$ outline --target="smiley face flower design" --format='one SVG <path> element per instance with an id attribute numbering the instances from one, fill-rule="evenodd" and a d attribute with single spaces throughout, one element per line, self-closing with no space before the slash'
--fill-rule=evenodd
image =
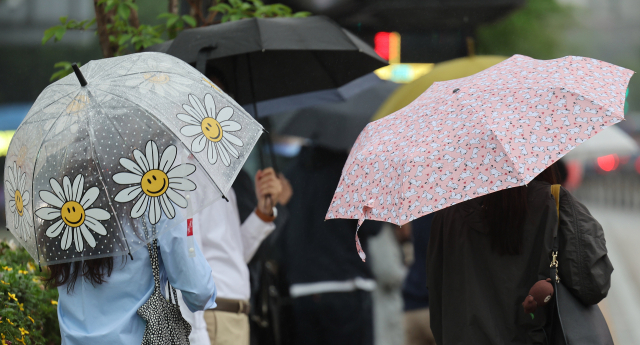
<path id="1" fill-rule="evenodd" d="M 39 191 L 41 200 L 54 207 L 44 207 L 39 209 L 34 213 L 41 219 L 49 221 L 59 220 L 48 227 L 45 234 L 51 238 L 58 237 L 62 232 L 61 249 L 66 251 L 74 243 L 77 252 L 83 252 L 85 240 L 92 249 L 96 246 L 95 238 L 89 230 L 103 236 L 107 234 L 107 229 L 99 222 L 110 219 L 111 215 L 105 210 L 98 208 L 89 208 L 99 196 L 99 187 L 92 187 L 84 193 L 84 176 L 78 173 L 72 184 L 68 176 L 64 176 L 62 186 L 53 178 L 49 181 L 53 192 L 47 191 Z"/>
<path id="2" fill-rule="evenodd" d="M 122 185 L 134 185 L 119 191 L 114 200 L 121 203 L 129 202 L 141 195 L 134 205 L 130 214 L 132 218 L 138 218 L 143 215 L 145 211 L 149 208 L 149 220 L 151 224 L 157 224 L 160 220 L 162 212 L 170 219 L 174 218 L 176 214 L 172 202 L 182 208 L 187 208 L 187 200 L 175 190 L 186 191 L 192 191 L 196 189 L 196 185 L 190 180 L 185 178 L 193 173 L 197 168 L 191 164 L 183 164 L 172 167 L 176 157 L 177 149 L 173 144 L 166 148 L 160 157 L 157 145 L 152 141 L 148 141 L 146 145 L 146 155 L 139 150 L 134 150 L 133 154 L 135 161 L 125 158 L 120 158 L 120 164 L 128 170 L 128 172 L 121 172 L 113 175 L 113 181 Z"/>
<path id="3" fill-rule="evenodd" d="M 7 170 L 8 179 L 5 182 L 6 189 L 9 194 L 9 203 L 11 212 L 14 214 L 14 226 L 16 229 L 18 234 L 25 240 L 31 237 L 31 232 L 30 230 L 33 225 L 32 218 L 25 206 L 29 203 L 30 199 L 29 191 L 26 190 L 26 173 L 22 172 L 20 166 L 19 168 L 14 161 L 13 168 L 10 165 Z"/>
<path id="4" fill-rule="evenodd" d="M 233 115 L 233 108 L 229 107 L 224 107 L 216 114 L 214 99 L 211 94 L 206 94 L 204 98 L 204 106 L 199 99 L 192 95 L 188 95 L 191 105 L 183 104 L 183 109 L 189 114 L 178 114 L 177 117 L 181 120 L 190 124 L 181 128 L 181 134 L 189 137 L 196 136 L 191 145 L 192 152 L 197 153 L 207 149 L 207 157 L 210 164 L 215 164 L 219 156 L 225 166 L 229 166 L 231 161 L 229 157 L 239 158 L 239 154 L 237 150 L 234 146 L 242 147 L 243 143 L 238 137 L 230 133 L 242 129 L 241 125 L 237 122 L 230 120 Z"/>

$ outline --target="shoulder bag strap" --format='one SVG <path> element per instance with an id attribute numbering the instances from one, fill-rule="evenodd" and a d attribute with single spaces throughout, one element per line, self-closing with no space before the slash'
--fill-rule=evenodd
<path id="1" fill-rule="evenodd" d="M 559 199 L 560 201 L 560 184 L 555 184 L 551 186 L 551 193 L 555 199 L 558 222 L 557 226 L 554 228 L 553 233 L 552 258 L 551 262 L 550 267 L 555 268 L 555 276 L 556 282 L 559 282 L 560 280 L 558 273 L 558 264 L 559 264 L 557 260 L 559 244 L 558 243 L 558 237 L 557 235 L 560 224 Z"/>

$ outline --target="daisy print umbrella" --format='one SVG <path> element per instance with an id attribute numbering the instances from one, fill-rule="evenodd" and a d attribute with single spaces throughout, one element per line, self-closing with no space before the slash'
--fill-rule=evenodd
<path id="1" fill-rule="evenodd" d="M 5 166 L 5 198 L 8 229 L 37 261 L 50 264 L 80 260 L 90 257 L 102 257 L 128 254 L 134 256 L 136 251 L 165 231 L 178 231 L 187 218 L 222 197 L 228 190 L 263 130 L 261 126 L 229 97 L 211 84 L 209 80 L 188 64 L 162 53 L 141 53 L 89 62 L 71 75 L 47 87 L 38 98 L 14 135 L 8 151 Z"/>

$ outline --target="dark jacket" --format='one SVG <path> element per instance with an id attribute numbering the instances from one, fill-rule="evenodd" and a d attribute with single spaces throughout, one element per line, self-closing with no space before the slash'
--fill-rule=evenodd
<path id="1" fill-rule="evenodd" d="M 305 147 L 285 174 L 290 181 L 294 192 L 288 206 L 290 217 L 284 231 L 286 271 L 290 284 L 349 280 L 357 277 L 374 279 L 369 264 L 361 260 L 357 252 L 355 242 L 355 233 L 357 226 L 357 220 L 338 219 L 324 220 L 340 178 L 342 170 L 347 158 L 347 153 L 333 151 L 319 147 Z M 366 252 L 368 236 L 374 235 L 380 231 L 380 222 L 365 221 L 359 231 L 361 243 Z"/>
<path id="2" fill-rule="evenodd" d="M 535 282 L 549 277 L 553 228 L 558 224 L 555 203 L 548 183 L 532 181 L 527 188 L 529 208 L 524 230 L 523 253 L 513 256 L 501 256 L 491 250 L 490 238 L 482 220 L 481 209 L 482 198 L 474 199 L 438 212 L 433 221 L 428 253 L 427 278 L 429 290 L 432 331 L 438 344 L 442 345 L 463 344 L 545 344 L 543 328 L 548 311 L 547 307 L 537 309 L 534 318 L 524 312 L 521 304 Z M 579 299 L 586 304 L 596 304 L 606 296 L 610 286 L 610 278 L 613 268 L 607 256 L 603 229 L 586 208 L 563 188 L 560 195 L 559 263 L 560 280 Z"/>
<path id="3" fill-rule="evenodd" d="M 427 308 L 429 307 L 429 295 L 427 285 L 426 269 L 427 261 L 427 251 L 433 218 L 436 214 L 432 213 L 412 221 L 412 239 L 414 251 L 414 260 L 409 269 L 403 285 L 402 292 L 404 303 L 404 310 L 408 311 Z"/>

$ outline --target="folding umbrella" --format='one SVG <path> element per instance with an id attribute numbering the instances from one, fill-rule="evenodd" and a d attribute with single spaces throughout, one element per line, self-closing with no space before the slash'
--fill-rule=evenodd
<path id="1" fill-rule="evenodd" d="M 5 191 L 7 226 L 36 261 L 52 264 L 100 257 L 131 254 L 164 232 L 173 228 L 226 193 L 264 129 L 228 96 L 212 87 L 207 79 L 191 66 L 176 58 L 160 53 L 141 53 L 121 57 L 92 61 L 65 78 L 48 86 L 40 95 L 16 132 L 9 147 L 5 167 Z"/>
<path id="2" fill-rule="evenodd" d="M 385 221 L 401 225 L 421 216 L 470 199 L 507 188 L 526 185 L 538 174 L 578 145 L 607 127 L 623 120 L 625 93 L 633 71 L 598 60 L 573 56 L 552 60 L 537 60 L 524 56 L 517 55 L 472 76 L 433 84 L 428 90 L 406 107 L 384 118 L 369 124 L 358 138 L 344 167 L 341 179 L 327 214 L 327 219 L 338 218 L 359 219 L 360 224 L 366 219 Z"/>

